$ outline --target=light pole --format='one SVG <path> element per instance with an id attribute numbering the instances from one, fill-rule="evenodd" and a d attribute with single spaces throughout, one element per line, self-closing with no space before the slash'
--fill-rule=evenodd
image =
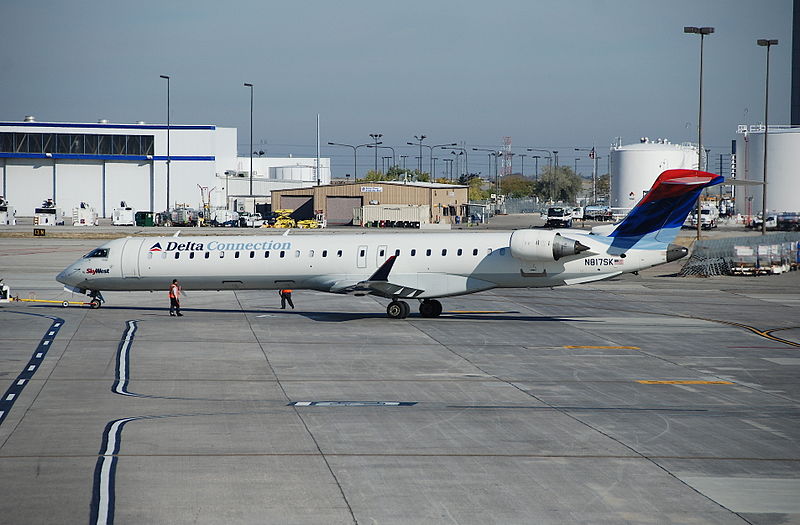
<path id="1" fill-rule="evenodd" d="M 328 145 L 336 146 L 349 147 L 353 149 L 354 157 L 354 171 L 353 173 L 355 182 L 358 178 L 357 173 L 357 149 L 361 147 L 370 146 L 372 144 L 361 144 L 356 146 L 354 145 L 346 144 L 342 143 L 328 142 Z M 380 142 L 377 144 L 381 144 Z"/>
<path id="2" fill-rule="evenodd" d="M 367 145 L 367 148 L 376 148 L 376 147 L 380 149 L 389 149 L 393 152 L 391 157 L 393 166 L 394 165 L 396 165 L 395 158 L 395 151 L 393 147 L 389 146 L 385 146 L 379 145 L 383 143 L 382 142 L 377 145 L 378 146 L 371 144 Z"/>
<path id="3" fill-rule="evenodd" d="M 589 152 L 589 158 L 593 160 L 592 183 L 592 204 L 596 204 L 597 197 L 596 196 L 596 186 L 597 168 L 597 164 L 598 158 L 596 154 L 595 145 L 591 149 L 587 148 L 573 148 L 577 151 L 585 151 Z"/>
<path id="4" fill-rule="evenodd" d="M 538 181 L 538 160 L 542 157 L 538 155 L 533 155 L 532 157 L 535 161 L 535 181 L 539 182 Z"/>
<path id="5" fill-rule="evenodd" d="M 249 171 L 250 178 L 250 182 L 249 195 L 253 197 L 253 95 L 254 87 L 252 83 L 244 83 L 244 86 L 250 88 L 250 173 Z"/>
<path id="6" fill-rule="evenodd" d="M 405 172 L 406 166 L 406 158 L 409 156 L 407 155 L 402 155 L 400 156 L 402 163 L 402 168 Z"/>
<path id="7" fill-rule="evenodd" d="M 166 75 L 160 75 L 160 78 L 167 79 L 167 139 L 166 180 L 166 210 L 169 211 L 170 207 L 170 76 Z M 226 182 L 226 188 L 227 186 L 227 180 Z"/>
<path id="8" fill-rule="evenodd" d="M 712 27 L 702 27 L 686 26 L 683 33 L 690 34 L 700 34 L 700 62 L 699 85 L 699 105 L 698 128 L 698 170 L 703 170 L 702 157 L 703 152 L 702 139 L 702 119 L 703 97 L 703 62 L 704 36 L 714 33 L 715 29 Z M 698 195 L 696 210 L 697 216 L 697 223 L 696 238 L 700 241 L 701 235 L 701 205 L 700 196 Z"/>
<path id="9" fill-rule="evenodd" d="M 452 182 L 452 180 L 453 175 L 452 168 L 453 159 L 447 158 L 442 158 L 443 162 L 445 162 L 446 168 L 445 167 L 445 172 L 449 174 L 449 178 Z"/>
<path id="10" fill-rule="evenodd" d="M 429 165 L 433 166 L 432 165 L 433 153 L 433 149 L 438 148 L 446 148 L 454 146 L 457 146 L 457 143 L 449 143 L 447 144 L 443 144 L 435 145 L 430 147 L 430 160 Z M 432 171 L 436 171 L 433 168 L 432 169 Z"/>
<path id="11" fill-rule="evenodd" d="M 765 89 L 764 130 L 764 147 L 763 170 L 762 214 L 762 235 L 766 235 L 767 211 L 767 157 L 768 135 L 768 124 L 769 80 L 769 66 L 770 46 L 779 44 L 777 39 L 757 39 L 757 45 L 767 48 L 766 59 Z"/>
<path id="12" fill-rule="evenodd" d="M 368 135 L 373 139 L 375 146 L 375 160 L 374 169 L 377 174 L 377 165 L 378 151 L 377 146 L 379 143 L 379 139 L 384 135 L 377 133 L 373 133 Z"/>
<path id="13" fill-rule="evenodd" d="M 423 169 L 422 162 L 423 155 L 422 152 L 422 142 L 426 137 L 426 135 L 422 134 L 418 135 L 420 136 L 415 135 L 414 137 L 419 143 L 419 154 L 420 158 L 419 163 L 419 170 L 421 174 L 422 172 L 422 167 Z"/>
<path id="14" fill-rule="evenodd" d="M 521 174 L 524 178 L 524 158 L 528 155 L 524 154 L 517 154 L 521 159 Z"/>

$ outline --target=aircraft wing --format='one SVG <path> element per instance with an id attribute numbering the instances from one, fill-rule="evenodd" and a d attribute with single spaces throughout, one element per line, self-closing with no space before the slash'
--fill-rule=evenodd
<path id="1" fill-rule="evenodd" d="M 389 274 L 393 266 L 397 256 L 393 255 L 388 258 L 374 274 L 365 280 L 356 282 L 350 281 L 340 281 L 333 283 L 329 292 L 345 294 L 360 295 L 373 294 L 389 298 L 397 296 L 402 297 L 415 297 L 423 293 L 423 289 L 393 283 L 389 281 Z"/>

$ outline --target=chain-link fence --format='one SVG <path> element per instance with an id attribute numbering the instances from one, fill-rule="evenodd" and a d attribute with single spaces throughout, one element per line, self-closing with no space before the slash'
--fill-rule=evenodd
<path id="1" fill-rule="evenodd" d="M 750 236 L 703 240 L 696 242 L 691 256 L 679 273 L 680 276 L 745 275 L 755 275 L 776 274 L 797 269 L 800 265 L 800 232 L 779 232 L 761 236 Z"/>

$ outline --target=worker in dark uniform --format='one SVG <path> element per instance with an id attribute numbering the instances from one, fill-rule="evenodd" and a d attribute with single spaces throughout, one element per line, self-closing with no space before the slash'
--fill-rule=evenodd
<path id="1" fill-rule="evenodd" d="M 180 295 L 182 291 L 177 279 L 174 279 L 169 287 L 170 310 L 169 312 L 170 316 L 182 316 L 180 309 Z"/>
<path id="2" fill-rule="evenodd" d="M 281 299 L 281 310 L 286 308 L 287 301 L 293 310 L 294 306 L 292 299 L 292 289 L 283 289 L 279 291 Z"/>

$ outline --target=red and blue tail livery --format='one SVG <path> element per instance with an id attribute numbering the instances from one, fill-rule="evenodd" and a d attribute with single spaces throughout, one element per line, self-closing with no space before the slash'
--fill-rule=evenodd
<path id="1" fill-rule="evenodd" d="M 649 191 L 609 236 L 615 238 L 614 245 L 618 242 L 630 245 L 636 244 L 643 239 L 655 240 L 661 243 L 669 243 L 673 241 L 686 218 L 694 207 L 698 197 L 703 189 L 723 182 L 724 178 L 715 174 L 697 170 L 681 169 L 666 170 L 658 177 Z"/>

